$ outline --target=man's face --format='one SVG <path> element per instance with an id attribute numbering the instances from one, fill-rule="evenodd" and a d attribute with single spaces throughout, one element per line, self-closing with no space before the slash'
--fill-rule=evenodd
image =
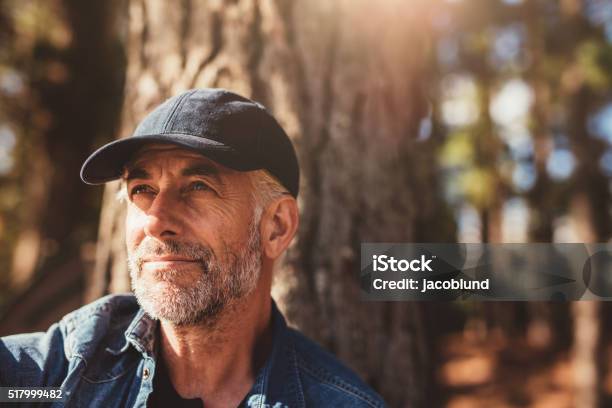
<path id="1" fill-rule="evenodd" d="M 179 325 L 209 322 L 231 302 L 251 292 L 257 284 L 261 266 L 261 253 L 258 224 L 253 218 L 254 210 L 251 195 L 251 184 L 247 174 L 229 169 L 205 158 L 200 154 L 173 146 L 156 144 L 148 146 L 138 153 L 127 168 L 127 196 L 126 241 L 132 286 L 142 308 L 153 317 L 164 319 Z"/>

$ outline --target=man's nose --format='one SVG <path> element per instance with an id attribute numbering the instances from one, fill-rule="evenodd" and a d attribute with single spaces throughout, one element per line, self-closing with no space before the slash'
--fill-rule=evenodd
<path id="1" fill-rule="evenodd" d="M 178 218 L 178 199 L 174 195 L 172 191 L 162 190 L 157 193 L 151 205 L 146 212 L 145 234 L 154 238 L 160 239 L 178 235 L 180 234 L 180 222 Z"/>

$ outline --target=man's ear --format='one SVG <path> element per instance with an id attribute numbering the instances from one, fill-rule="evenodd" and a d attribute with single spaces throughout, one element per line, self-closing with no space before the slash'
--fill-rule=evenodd
<path id="1" fill-rule="evenodd" d="M 295 235 L 299 224 L 299 217 L 296 199 L 288 195 L 283 195 L 268 205 L 262 217 L 261 226 L 261 239 L 263 255 L 268 258 L 274 260 L 278 258 L 286 249 Z"/>

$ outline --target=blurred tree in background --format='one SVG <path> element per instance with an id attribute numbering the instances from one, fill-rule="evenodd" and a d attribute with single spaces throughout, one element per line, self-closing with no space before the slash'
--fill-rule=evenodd
<path id="1" fill-rule="evenodd" d="M 93 247 L 99 210 L 99 193 L 79 181 L 79 168 L 94 146 L 116 135 L 122 102 L 125 64 L 118 16 L 122 11 L 117 1 L 19 1 L 3 0 L 0 4 L 0 132 L 1 171 L 0 180 L 0 278 L 3 283 L 1 296 L 28 291 L 30 295 L 16 300 L 25 312 L 18 316 L 11 316 L 17 326 L 28 327 L 39 321 L 51 322 L 57 319 L 58 310 L 67 311 L 81 303 L 87 262 Z"/>
<path id="2" fill-rule="evenodd" d="M 298 238 L 278 270 L 273 294 L 291 321 L 357 369 L 394 406 L 432 406 L 473 394 L 472 404 L 522 406 L 548 401 L 551 406 L 567 406 L 557 398 L 571 396 L 576 406 L 593 407 L 610 402 L 608 349 L 609 343 L 608 305 L 593 302 L 481 303 L 361 303 L 357 278 L 360 242 L 608 242 L 612 233 L 610 214 L 610 182 L 612 175 L 612 3 L 602 0 L 435 0 L 336 1 L 272 0 L 197 1 L 121 0 L 80 2 L 76 0 L 0 0 L 0 260 L 1 306 L 0 334 L 42 328 L 77 305 L 108 293 L 129 290 L 122 226 L 123 209 L 115 199 L 116 184 L 108 184 L 101 201 L 101 189 L 84 186 L 78 179 L 79 166 L 94 148 L 116 137 L 126 137 L 147 112 L 169 96 L 191 87 L 226 87 L 262 102 L 275 114 L 296 145 L 302 169 L 301 224 Z M 542 368 L 571 367 L 570 383 L 532 388 Z"/>

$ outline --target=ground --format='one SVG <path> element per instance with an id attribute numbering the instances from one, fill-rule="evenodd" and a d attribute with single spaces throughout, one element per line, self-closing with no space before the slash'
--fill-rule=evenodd
<path id="1" fill-rule="evenodd" d="M 448 408 L 511 407 L 554 408 L 574 407 L 571 349 L 554 351 L 528 343 L 524 338 L 509 339 L 501 335 L 489 335 L 485 342 L 472 333 L 464 332 L 447 335 L 441 341 L 440 348 L 443 352 L 437 371 L 438 378 L 444 389 L 444 400 L 442 405 Z M 608 376 L 603 380 L 604 396 L 603 406 L 607 406 L 612 396 L 612 376 Z"/>

